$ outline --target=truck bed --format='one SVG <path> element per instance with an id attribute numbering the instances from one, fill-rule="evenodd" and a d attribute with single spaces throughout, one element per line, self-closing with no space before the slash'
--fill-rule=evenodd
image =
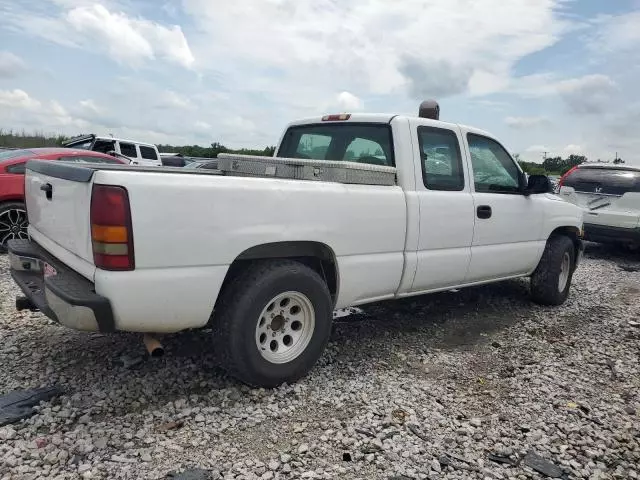
<path id="1" fill-rule="evenodd" d="M 398 186 L 359 185 L 328 182 L 234 176 L 215 171 L 162 167 L 101 165 L 29 161 L 25 181 L 30 236 L 36 243 L 61 262 L 95 284 L 95 293 L 113 300 L 116 329 L 131 331 L 172 331 L 201 326 L 207 322 L 228 268 L 237 258 L 262 245 L 308 242 L 330 248 L 340 270 L 341 284 L 335 306 L 339 308 L 393 297 L 404 273 L 404 250 L 407 227 L 407 209 L 404 191 Z M 97 269 L 93 262 L 90 211 L 92 190 L 95 185 L 121 186 L 127 191 L 130 204 L 135 270 L 128 272 L 114 272 Z"/>

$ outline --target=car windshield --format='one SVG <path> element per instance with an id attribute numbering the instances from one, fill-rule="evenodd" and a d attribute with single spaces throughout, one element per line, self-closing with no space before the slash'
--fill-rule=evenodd
<path id="1" fill-rule="evenodd" d="M 390 126 L 386 124 L 366 123 L 346 123 L 340 124 L 333 123 L 329 124 L 319 124 L 290 127 L 285 134 L 283 141 L 278 152 L 278 157 L 336 161 L 347 161 L 367 164 L 387 166 L 395 166 L 393 152 Z"/>
<path id="2" fill-rule="evenodd" d="M 615 195 L 623 195 L 629 192 L 640 192 L 640 171 L 629 169 L 593 167 L 595 168 L 584 167 L 580 167 L 571 172 L 565 179 L 563 185 L 569 187 L 573 187 L 576 192 L 585 193 L 591 193 Z"/>
<path id="3" fill-rule="evenodd" d="M 33 151 L 25 149 L 18 149 L 15 150 L 0 151 L 0 164 L 4 161 L 35 154 Z"/>

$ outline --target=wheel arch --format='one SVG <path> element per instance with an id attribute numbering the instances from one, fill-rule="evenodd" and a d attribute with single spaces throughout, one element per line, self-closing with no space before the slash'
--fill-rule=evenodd
<path id="1" fill-rule="evenodd" d="M 315 271 L 325 280 L 334 304 L 336 303 L 339 289 L 339 270 L 336 256 L 332 248 L 322 242 L 306 241 L 284 241 L 261 244 L 251 247 L 237 256 L 230 266 L 223 282 L 218 298 L 220 298 L 226 286 L 249 264 L 255 262 L 274 259 L 286 259 L 298 261 Z"/>
<path id="2" fill-rule="evenodd" d="M 572 241 L 574 245 L 575 251 L 575 258 L 577 259 L 581 247 L 581 243 L 582 233 L 579 227 L 573 226 L 561 226 L 554 229 L 549 236 L 549 238 L 553 236 L 565 236 L 569 237 Z"/>
<path id="3" fill-rule="evenodd" d="M 0 199 L 0 208 L 4 206 L 5 204 L 10 203 L 20 203 L 26 206 L 26 205 L 24 197 L 18 196 L 7 196 L 9 197 L 4 197 Z"/>

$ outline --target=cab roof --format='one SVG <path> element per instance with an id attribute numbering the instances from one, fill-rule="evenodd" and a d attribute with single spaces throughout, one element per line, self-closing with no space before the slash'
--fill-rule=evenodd
<path id="1" fill-rule="evenodd" d="M 289 123 L 287 127 L 314 124 L 325 124 L 372 123 L 389 123 L 393 120 L 400 119 L 412 120 L 436 127 L 440 127 L 452 129 L 458 127 L 464 130 L 486 136 L 494 137 L 491 133 L 477 128 L 465 125 L 436 120 L 415 116 L 384 113 L 346 113 L 344 114 L 336 114 L 331 116 L 347 115 L 350 117 L 345 120 L 326 120 L 327 115 L 302 118 Z"/>

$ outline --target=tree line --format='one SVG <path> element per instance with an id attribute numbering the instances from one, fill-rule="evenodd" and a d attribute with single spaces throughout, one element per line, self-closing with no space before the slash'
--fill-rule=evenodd
<path id="1" fill-rule="evenodd" d="M 587 157 L 582 155 L 569 155 L 566 159 L 559 156 L 545 158 L 542 163 L 528 162 L 520 159 L 520 154 L 514 154 L 514 157 L 518 162 L 523 170 L 530 175 L 554 175 L 561 176 L 563 175 L 572 168 L 588 161 Z M 623 164 L 626 162 L 618 157 L 611 162 L 614 164 Z M 602 160 L 598 159 L 597 162 L 602 164 Z"/>
<path id="2" fill-rule="evenodd" d="M 276 146 L 268 146 L 263 149 L 248 149 L 246 148 L 234 149 L 229 148 L 217 142 L 213 142 L 209 147 L 203 147 L 198 145 L 182 146 L 177 146 L 161 144 L 157 145 L 159 151 L 169 153 L 179 153 L 185 156 L 201 157 L 208 158 L 216 158 L 219 153 L 231 153 L 260 156 L 272 156 L 275 151 Z M 28 148 L 51 147 L 59 147 L 72 138 L 62 135 L 48 135 L 41 132 L 29 133 L 22 131 L 4 130 L 0 128 L 0 147 L 11 148 Z"/>
<path id="3" fill-rule="evenodd" d="M 157 145 L 159 151 L 169 153 L 178 153 L 187 156 L 195 157 L 216 158 L 219 153 L 232 153 L 259 156 L 273 156 L 276 146 L 269 146 L 262 149 L 246 149 L 248 148 L 232 149 L 228 148 L 218 142 L 214 142 L 208 147 L 203 147 L 198 145 L 184 146 L 176 146 L 161 144 Z"/>

